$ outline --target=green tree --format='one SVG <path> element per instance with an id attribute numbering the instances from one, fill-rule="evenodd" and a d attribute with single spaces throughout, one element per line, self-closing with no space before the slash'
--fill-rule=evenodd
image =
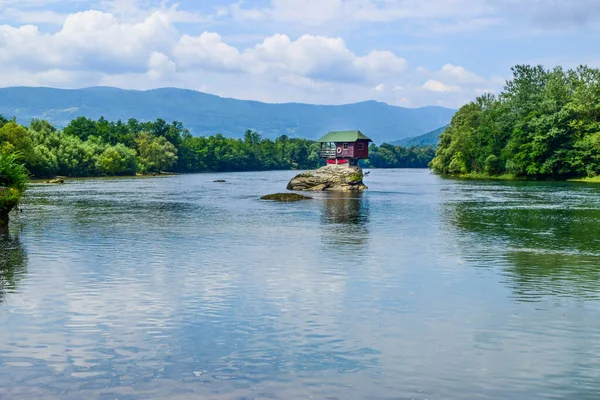
<path id="1" fill-rule="evenodd" d="M 600 173 L 598 166 L 599 151 L 597 135 L 600 131 L 600 70 L 583 67 L 566 71 L 559 67 L 547 71 L 541 66 L 522 66 L 513 67 L 513 79 L 507 82 L 503 92 L 496 98 L 492 96 L 483 96 L 464 106 L 455 114 L 450 125 L 441 137 L 436 156 L 430 164 L 434 172 L 444 174 L 486 173 L 490 175 L 508 172 L 517 176 L 539 179 L 560 179 L 582 176 L 594 176 Z"/>
<path id="2" fill-rule="evenodd" d="M 24 165 L 20 163 L 18 154 L 14 153 L 7 155 L 0 154 L 0 227 L 8 226 L 9 214 L 12 209 L 17 206 L 24 191 L 25 191 L 29 175 L 27 170 Z"/>
<path id="3" fill-rule="evenodd" d="M 70 122 L 63 130 L 64 135 L 74 136 L 84 141 L 93 136 L 101 136 L 98 128 L 97 123 L 89 118 L 83 117 L 79 117 Z"/>
<path id="4" fill-rule="evenodd" d="M 166 171 L 177 162 L 177 150 L 173 144 L 168 141 L 164 136 L 156 137 L 148 132 L 142 132 L 137 136 L 136 141 L 138 152 L 138 162 L 140 171 L 144 173 L 151 172 L 157 172 Z"/>
<path id="5" fill-rule="evenodd" d="M 21 157 L 26 163 L 30 163 L 34 159 L 33 148 L 33 143 L 27 129 L 13 121 L 10 121 L 0 128 L 0 152 L 6 155 L 17 152 L 19 152 Z"/>
<path id="6" fill-rule="evenodd" d="M 98 170 L 107 175 L 133 175 L 136 171 L 136 154 L 134 150 L 128 148 L 123 144 L 120 143 L 113 146 L 108 147 L 97 157 L 96 166 Z"/>

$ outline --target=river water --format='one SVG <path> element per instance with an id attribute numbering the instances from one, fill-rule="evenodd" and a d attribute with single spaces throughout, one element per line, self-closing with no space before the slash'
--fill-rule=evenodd
<path id="1" fill-rule="evenodd" d="M 9 234 L 0 234 L 0 399 L 504 399 L 598 399 L 600 395 L 600 186 L 564 183 L 447 181 L 422 170 L 373 170 L 365 181 L 371 188 L 361 196 L 318 193 L 312 201 L 288 204 L 258 201 L 260 195 L 282 191 L 293 172 L 211 174 L 135 179 L 73 180 L 62 186 L 33 185 L 28 192 L 20 215 L 12 219 Z"/>

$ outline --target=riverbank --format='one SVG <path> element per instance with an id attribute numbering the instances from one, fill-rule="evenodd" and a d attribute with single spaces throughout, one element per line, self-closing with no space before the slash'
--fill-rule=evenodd
<path id="1" fill-rule="evenodd" d="M 63 180 L 65 183 L 72 180 L 80 180 L 103 179 L 122 179 L 145 178 L 162 177 L 182 175 L 181 173 L 163 172 L 161 173 L 144 174 L 126 175 L 115 175 L 93 176 L 77 176 L 69 177 L 65 176 L 45 177 L 46 178 L 38 177 L 33 177 L 29 179 L 29 182 L 35 184 L 59 184 L 50 181 Z"/>
<path id="2" fill-rule="evenodd" d="M 528 180 L 528 179 L 516 176 L 512 174 L 492 175 L 487 174 L 483 173 L 471 173 L 467 174 L 445 174 L 440 176 L 456 179 L 475 180 L 492 180 L 513 181 L 519 181 Z"/>
<path id="3" fill-rule="evenodd" d="M 594 176 L 596 177 L 577 178 L 572 179 L 568 179 L 567 181 L 572 182 L 594 183 L 600 183 L 600 176 Z"/>
<path id="4" fill-rule="evenodd" d="M 541 182 L 547 181 L 560 182 L 589 183 L 600 183 L 600 176 L 579 178 L 563 179 L 538 179 L 527 177 L 522 177 L 511 174 L 491 175 L 483 173 L 471 173 L 467 174 L 456 175 L 448 174 L 439 175 L 445 178 L 469 180 L 482 180 L 505 181 L 518 181 Z"/>

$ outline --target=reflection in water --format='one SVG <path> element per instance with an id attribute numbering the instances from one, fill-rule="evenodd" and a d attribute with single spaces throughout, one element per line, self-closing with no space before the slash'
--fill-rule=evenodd
<path id="1" fill-rule="evenodd" d="M 600 305 L 593 266 L 599 255 L 596 200 L 600 190 L 554 189 L 541 182 L 527 187 L 443 181 L 425 171 L 374 171 L 372 190 L 365 193 L 317 193 L 314 201 L 286 204 L 259 201 L 257 194 L 274 193 L 289 181 L 290 171 L 226 174 L 227 185 L 213 185 L 214 176 L 203 174 L 139 180 L 87 180 L 59 186 L 33 185 L 25 199 L 19 239 L 2 240 L 13 253 L 0 252 L 9 293 L 0 309 L 0 399 L 211 399 L 215 400 L 324 398 L 335 399 L 596 399 L 600 388 L 597 373 L 600 369 Z"/>
<path id="2" fill-rule="evenodd" d="M 363 198 L 363 192 L 327 192 L 324 201 L 324 211 L 321 219 L 325 223 L 352 224 L 365 225 L 368 221 L 368 216 L 369 210 L 367 200 Z"/>
<path id="3" fill-rule="evenodd" d="M 362 192 L 337 192 L 334 191 L 325 193 L 323 201 L 321 221 L 327 229 L 326 243 L 330 246 L 351 245 L 365 245 L 368 239 L 369 204 Z"/>
<path id="4" fill-rule="evenodd" d="M 18 237 L 11 236 L 7 229 L 0 228 L 0 304 L 2 303 L 6 294 L 15 290 L 17 283 L 26 272 L 27 260 L 27 256 Z"/>
<path id="5" fill-rule="evenodd" d="M 600 293 L 600 270 L 598 266 L 600 259 L 600 210 L 592 197 L 573 191 L 578 187 L 570 186 L 568 190 L 550 186 L 536 186 L 534 192 L 525 187 L 500 186 L 477 192 L 488 196 L 485 202 L 465 196 L 466 200 L 443 203 L 443 217 L 453 226 L 459 229 L 463 250 L 471 260 L 480 266 L 488 266 L 500 262 L 509 281 L 508 285 L 519 300 L 526 301 L 538 300 L 545 295 L 553 295 L 586 298 L 597 298 Z M 472 238 L 470 234 L 476 234 L 478 238 Z"/>

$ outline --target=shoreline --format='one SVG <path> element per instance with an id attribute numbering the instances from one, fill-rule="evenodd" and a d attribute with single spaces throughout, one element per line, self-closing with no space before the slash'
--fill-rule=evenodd
<path id="1" fill-rule="evenodd" d="M 39 184 L 57 185 L 54 183 L 46 183 L 47 181 L 55 179 L 63 179 L 66 181 L 96 179 L 128 179 L 139 178 L 143 179 L 150 178 L 175 176 L 188 175 L 205 175 L 212 174 L 216 175 L 220 174 L 239 173 L 264 172 L 281 171 L 287 171 L 296 173 L 300 172 L 309 171 L 302 169 L 269 169 L 265 170 L 255 170 L 233 171 L 209 171 L 187 172 L 165 172 L 157 174 L 116 175 L 94 176 L 74 176 L 70 177 L 66 176 L 40 177 L 31 178 L 28 183 Z M 375 168 L 369 167 L 362 170 L 371 170 L 376 169 L 385 170 L 390 169 L 413 170 L 430 169 L 426 168 Z"/>
<path id="2" fill-rule="evenodd" d="M 537 179 L 525 177 L 519 177 L 512 174 L 491 175 L 480 173 L 470 173 L 468 174 L 457 175 L 443 174 L 439 174 L 440 177 L 450 179 L 492 181 L 502 181 L 525 182 L 554 182 L 587 183 L 600 184 L 600 176 L 592 177 L 560 179 L 559 180 L 553 179 Z"/>

